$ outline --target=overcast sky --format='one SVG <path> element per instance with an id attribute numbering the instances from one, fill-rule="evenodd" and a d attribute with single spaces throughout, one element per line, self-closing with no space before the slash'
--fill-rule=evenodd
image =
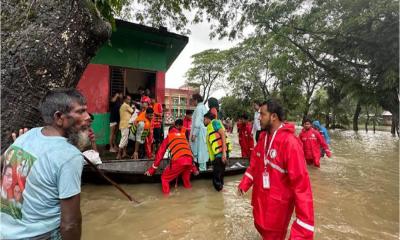
<path id="1" fill-rule="evenodd" d="M 174 62 L 169 69 L 166 74 L 166 88 L 177 88 L 184 84 L 185 80 L 185 73 L 191 66 L 192 59 L 191 58 L 192 55 L 207 49 L 216 48 L 222 49 L 226 49 L 234 46 L 239 41 L 230 41 L 227 39 L 220 40 L 216 39 L 209 40 L 209 34 L 210 32 L 208 23 L 201 23 L 190 26 L 191 34 L 187 37 L 189 37 L 189 42 Z M 211 96 L 219 98 L 225 95 L 225 91 L 221 90 L 211 94 Z"/>

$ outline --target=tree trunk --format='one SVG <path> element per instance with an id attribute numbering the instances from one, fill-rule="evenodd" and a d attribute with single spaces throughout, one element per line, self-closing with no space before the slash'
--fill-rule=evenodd
<path id="1" fill-rule="evenodd" d="M 359 116 L 361 112 L 361 102 L 362 101 L 358 100 L 355 112 L 353 118 L 353 129 L 354 131 L 358 131 L 358 122 Z"/>
<path id="2" fill-rule="evenodd" d="M 369 120 L 370 117 L 369 116 L 368 105 L 366 108 L 366 112 L 367 116 L 365 124 L 365 131 L 368 132 L 368 128 Z"/>
<path id="3" fill-rule="evenodd" d="M 5 150 L 10 143 L 10 132 L 23 127 L 31 128 L 42 125 L 42 121 L 38 109 L 38 104 L 42 96 L 50 89 L 62 87 L 76 87 L 81 75 L 98 48 L 111 36 L 111 26 L 100 17 L 92 2 L 88 0 L 62 1 L 30 1 L 16 0 L 14 1 L 2 1 L 1 19 L 2 23 L 1 39 L 2 49 L 1 107 L 1 119 L 2 123 L 1 134 L 1 152 Z"/>
<path id="4" fill-rule="evenodd" d="M 373 118 L 373 131 L 375 134 L 376 128 L 376 114 Z"/>
<path id="5" fill-rule="evenodd" d="M 306 101 L 306 105 L 304 109 L 303 115 L 303 119 L 307 117 L 308 116 L 311 104 L 312 103 L 309 103 L 310 100 L 309 99 L 311 98 L 307 97 Z"/>
<path id="6" fill-rule="evenodd" d="M 330 108 L 328 108 L 325 116 L 325 124 L 326 128 L 328 128 L 329 130 L 330 126 L 330 115 L 329 117 L 330 112 Z"/>
<path id="7" fill-rule="evenodd" d="M 393 113 L 392 114 L 392 119 L 391 132 L 393 136 L 397 136 L 396 135 L 400 137 L 399 132 L 399 116 L 397 111 L 397 114 Z"/>

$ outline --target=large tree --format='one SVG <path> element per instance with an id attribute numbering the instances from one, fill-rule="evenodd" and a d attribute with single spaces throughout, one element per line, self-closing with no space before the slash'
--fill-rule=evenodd
<path id="1" fill-rule="evenodd" d="M 227 1 L 223 11 L 211 15 L 218 20 L 211 35 L 223 37 L 227 36 L 234 38 L 241 35 L 247 26 L 253 26 L 255 35 L 262 37 L 276 36 L 298 48 L 317 66 L 323 69 L 332 80 L 345 82 L 352 81 L 356 84 L 360 84 L 369 89 L 371 85 L 382 108 L 389 111 L 393 114 L 392 133 L 398 132 L 399 116 L 399 27 L 398 0 L 318 0 L 314 1 L 302 0 L 274 1 L 232 1 Z M 357 111 L 353 119 L 357 119 Z"/>
<path id="2" fill-rule="evenodd" d="M 188 32 L 186 26 L 191 21 L 198 22 L 203 20 L 202 14 L 210 12 L 214 14 L 224 8 L 223 1 L 199 0 L 194 1 L 182 0 L 83 0 L 63 1 L 59 0 L 49 1 L 1 0 L 1 47 L 2 51 L 1 58 L 2 65 L 1 74 L 1 151 L 5 149 L 10 142 L 10 132 L 22 127 L 33 127 L 41 125 L 41 120 L 37 108 L 39 101 L 47 90 L 59 87 L 75 87 L 81 75 L 95 52 L 111 35 L 111 26 L 114 27 L 114 16 L 126 16 L 131 20 L 157 27 L 163 25 L 175 29 L 180 32 Z M 192 19 L 188 18 L 184 12 L 197 11 Z"/>
<path id="3" fill-rule="evenodd" d="M 1 147 L 3 152 L 10 139 L 10 132 L 21 127 L 34 127 L 42 123 L 37 107 L 39 101 L 46 91 L 52 88 L 61 87 L 74 87 L 77 83 L 86 66 L 100 45 L 109 38 L 112 26 L 103 20 L 92 3 L 84 0 L 70 1 L 20 1 L 2 1 L 1 18 L 2 23 L 1 36 L 2 55 L 1 98 L 1 134 L 2 138 Z"/>
<path id="4" fill-rule="evenodd" d="M 212 93 L 217 90 L 222 88 L 224 85 L 225 73 L 227 62 L 226 52 L 218 49 L 208 49 L 192 56 L 193 59 L 192 66 L 186 73 L 186 83 L 190 86 L 199 88 L 200 92 L 204 99 L 204 102 L 206 102 Z"/>

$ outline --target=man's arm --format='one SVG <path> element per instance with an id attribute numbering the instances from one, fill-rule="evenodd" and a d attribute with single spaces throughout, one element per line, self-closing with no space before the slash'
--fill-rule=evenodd
<path id="1" fill-rule="evenodd" d="M 226 163 L 227 153 L 226 137 L 225 130 L 222 128 L 221 127 L 218 131 L 219 135 L 220 133 L 222 144 L 222 160 L 225 164 Z"/>
<path id="2" fill-rule="evenodd" d="M 63 240 L 70 240 L 68 239 L 75 240 L 81 238 L 81 234 L 82 218 L 80 208 L 80 194 L 65 199 L 61 199 L 61 220 L 60 229 L 61 235 Z"/>
<path id="3" fill-rule="evenodd" d="M 331 157 L 331 153 L 329 147 L 325 141 L 324 137 L 317 131 L 316 130 L 316 134 L 315 134 L 319 142 L 321 147 L 325 150 L 327 156 L 330 157 Z"/>
<path id="4" fill-rule="evenodd" d="M 238 191 L 240 195 L 241 195 L 248 191 L 253 184 L 253 176 L 255 171 L 256 159 L 256 151 L 252 151 L 249 159 L 250 165 L 246 170 L 245 174 L 244 174 L 240 183 L 238 186 Z"/>
<path id="5" fill-rule="evenodd" d="M 128 105 L 126 110 L 131 114 L 135 113 L 134 112 L 134 109 L 130 106 Z"/>
<path id="6" fill-rule="evenodd" d="M 145 175 L 149 176 L 153 175 L 156 170 L 160 164 L 161 160 L 162 160 L 165 153 L 167 149 L 168 143 L 168 138 L 165 138 L 159 148 L 155 157 L 155 159 L 152 165 L 145 173 Z"/>
<path id="7" fill-rule="evenodd" d="M 83 160 L 82 155 L 78 154 L 71 157 L 62 165 L 58 171 L 58 198 L 60 199 L 61 215 L 60 231 L 63 239 L 80 239 L 81 233 L 81 220 L 80 203 L 81 181 L 81 177 L 83 166 Z M 62 152 L 57 155 L 62 156 L 61 154 L 66 154 Z"/>

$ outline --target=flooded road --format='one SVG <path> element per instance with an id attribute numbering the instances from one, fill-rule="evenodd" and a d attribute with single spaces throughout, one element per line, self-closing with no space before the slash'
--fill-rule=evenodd
<path id="1" fill-rule="evenodd" d="M 172 190 L 169 199 L 162 196 L 160 184 L 122 185 L 126 190 L 142 202 L 140 205 L 134 206 L 130 203 L 115 189 L 111 186 L 84 185 L 82 189 L 83 239 L 195 239 L 260 239 L 253 223 L 250 202 L 250 192 L 243 197 L 236 196 L 236 188 L 242 176 L 226 177 L 225 193 L 215 192 L 210 180 L 197 180 L 192 182 L 193 189 L 187 190 L 180 186 Z M 315 217 L 315 239 L 399 239 L 399 140 L 387 132 L 361 132 L 357 134 L 352 131 L 331 131 L 333 157 L 329 159 L 325 158 L 321 160 L 321 169 L 309 168 L 314 199 Z"/>

